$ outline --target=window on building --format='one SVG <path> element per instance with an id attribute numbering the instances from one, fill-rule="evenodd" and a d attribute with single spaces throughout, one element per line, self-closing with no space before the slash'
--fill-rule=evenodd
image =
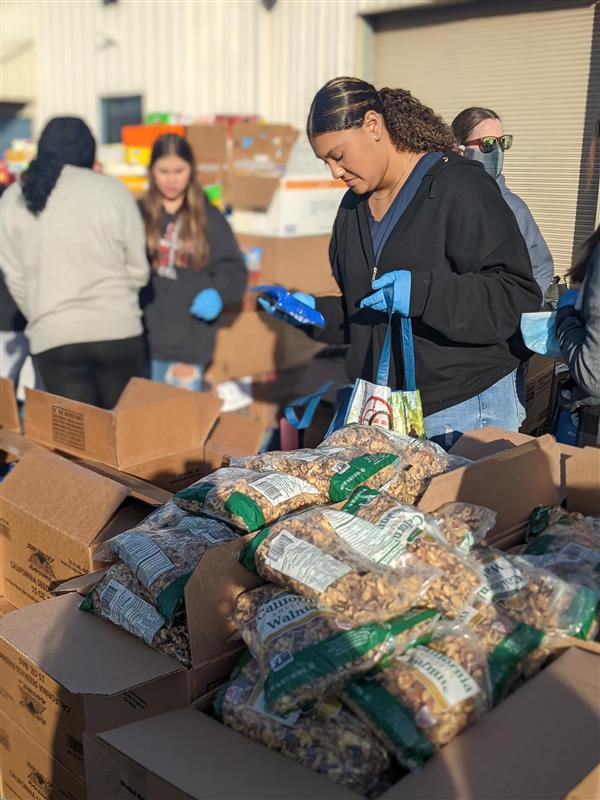
<path id="1" fill-rule="evenodd" d="M 142 99 L 141 95 L 106 98 L 101 98 L 102 142 L 108 144 L 121 142 L 121 127 L 128 125 L 142 124 Z"/>

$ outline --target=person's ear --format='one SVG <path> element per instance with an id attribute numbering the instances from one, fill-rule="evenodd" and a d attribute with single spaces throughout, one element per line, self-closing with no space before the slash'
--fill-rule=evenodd
<path id="1" fill-rule="evenodd" d="M 368 134 L 377 142 L 381 140 L 383 127 L 383 123 L 382 116 L 373 110 L 369 110 L 365 115 L 363 125 Z"/>

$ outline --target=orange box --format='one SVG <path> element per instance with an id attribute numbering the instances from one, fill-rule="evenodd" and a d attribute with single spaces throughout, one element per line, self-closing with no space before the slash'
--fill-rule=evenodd
<path id="1" fill-rule="evenodd" d="M 121 130 L 121 136 L 122 142 L 126 147 L 143 148 L 151 148 L 156 140 L 164 134 L 173 133 L 181 136 L 185 136 L 185 126 L 179 125 L 152 124 L 154 125 L 140 125 L 124 126 Z"/>

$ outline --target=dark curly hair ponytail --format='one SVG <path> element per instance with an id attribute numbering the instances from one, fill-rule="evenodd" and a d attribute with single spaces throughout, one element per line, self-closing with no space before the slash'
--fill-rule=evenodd
<path id="1" fill-rule="evenodd" d="M 456 142 L 451 130 L 435 112 L 415 98 L 408 90 L 384 88 L 377 91 L 374 86 L 358 78 L 339 77 L 329 81 L 316 94 L 312 102 L 307 121 L 307 133 L 310 138 L 329 132 L 361 127 L 367 111 L 372 110 L 382 115 L 391 140 L 397 149 L 415 152 L 447 151 L 456 149 Z"/>
<path id="2" fill-rule="evenodd" d="M 90 130 L 82 119 L 75 117 L 55 117 L 47 124 L 39 140 L 37 158 L 33 160 L 23 177 L 21 187 L 27 208 L 34 214 L 39 214 L 45 207 L 49 197 L 54 188 L 64 166 L 69 165 L 86 168 L 92 168 L 95 158 L 96 142 Z"/>

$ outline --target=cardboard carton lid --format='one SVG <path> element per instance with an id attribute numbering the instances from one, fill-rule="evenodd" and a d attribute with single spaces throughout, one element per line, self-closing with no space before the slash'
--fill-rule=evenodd
<path id="1" fill-rule="evenodd" d="M 222 404 L 218 398 L 207 393 L 194 392 L 134 377 L 127 385 L 115 409 L 118 465 L 122 469 L 171 454 L 203 446 L 218 417 Z"/>
<path id="2" fill-rule="evenodd" d="M 150 772 L 197 800 L 229 800 L 247 797 L 277 800 L 305 800 L 309 798 L 326 798 L 330 800 L 357 798 L 357 795 L 228 728 L 221 723 L 194 709 L 184 709 L 144 720 L 99 734 L 99 738 Z"/>
<path id="3" fill-rule="evenodd" d="M 130 492 L 126 487 L 42 448 L 28 450 L 2 484 L 3 501 L 25 511 L 41 523 L 57 529 L 83 544 L 90 544 L 110 519 Z"/>
<path id="4" fill-rule="evenodd" d="M 495 531 L 505 531 L 525 522 L 529 517 L 533 508 L 538 505 L 559 505 L 561 496 L 561 467 L 560 452 L 552 436 L 544 436 L 513 448 L 484 458 L 471 465 L 434 478 L 418 505 L 424 511 L 434 511 L 445 503 L 455 501 L 467 502 L 493 509 L 498 513 Z"/>
<path id="5" fill-rule="evenodd" d="M 465 432 L 454 446 L 450 449 L 449 453 L 475 461 L 480 459 L 532 441 L 533 437 L 528 435 L 490 426 Z"/>
<path id="6" fill-rule="evenodd" d="M 185 601 L 193 666 L 198 666 L 203 662 L 239 647 L 240 643 L 239 632 L 232 619 L 232 609 L 239 594 L 263 584 L 264 580 L 259 576 L 249 571 L 238 561 L 237 556 L 246 541 L 241 538 L 207 550 L 185 587 Z"/>
<path id="7" fill-rule="evenodd" d="M 579 450 L 566 459 L 565 467 L 567 504 L 570 509 L 591 516 L 600 516 L 600 449 L 587 447 Z"/>
<path id="8" fill-rule="evenodd" d="M 479 800 L 492 797 L 496 800 L 514 800 L 518 798 L 539 798 L 545 800 L 560 800 L 597 764 L 600 723 L 600 656 L 573 648 L 557 659 L 469 729 L 445 747 L 424 768 L 409 775 L 382 795 L 382 800 Z"/>
<path id="9" fill-rule="evenodd" d="M 37 390 L 27 389 L 25 404 L 25 432 L 28 437 L 50 448 L 66 451 L 82 457 L 92 458 L 117 467 L 117 456 L 115 444 L 115 420 L 112 412 L 95 406 Z"/>
<path id="10" fill-rule="evenodd" d="M 18 432 L 20 431 L 20 422 L 16 397 L 13 383 L 11 379 L 7 378 L 0 378 L 0 428 Z"/>
<path id="11" fill-rule="evenodd" d="M 43 449 L 27 437 L 19 433 L 12 431 L 7 428 L 0 428 L 0 450 L 11 455 L 18 459 L 22 457 L 27 450 L 34 448 Z"/>
<path id="12" fill-rule="evenodd" d="M 142 479 L 100 463 L 87 461 L 80 459 L 71 459 L 76 463 L 91 471 L 113 480 L 127 488 L 131 497 L 154 506 L 159 506 L 167 503 L 172 500 L 173 494 Z"/>
<path id="13" fill-rule="evenodd" d="M 1 638 L 71 692 L 77 694 L 110 695 L 183 670 L 176 661 L 151 649 L 138 639 L 101 618 L 79 609 L 81 598 L 78 594 L 72 593 L 22 608 L 4 618 L 0 624 Z"/>
<path id="14" fill-rule="evenodd" d="M 256 454 L 260 448 L 265 431 L 265 424 L 234 412 L 222 414 L 218 420 L 212 433 L 207 441 L 207 445 L 212 451 L 233 457 Z"/>

